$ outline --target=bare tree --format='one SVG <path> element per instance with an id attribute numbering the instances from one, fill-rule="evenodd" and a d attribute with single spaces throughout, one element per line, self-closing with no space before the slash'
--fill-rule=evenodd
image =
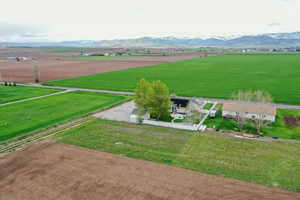
<path id="1" fill-rule="evenodd" d="M 273 99 L 271 95 L 267 92 L 258 90 L 254 91 L 243 91 L 241 90 L 237 92 L 232 94 L 232 98 L 235 100 L 248 102 L 267 103 L 271 103 Z M 257 133 L 259 134 L 261 133 L 261 129 L 267 124 L 267 122 L 265 118 L 266 116 L 263 114 L 257 114 L 256 116 L 252 118 L 254 120 Z M 240 130 L 242 129 L 244 125 L 246 120 L 245 117 L 245 113 L 241 112 L 236 112 L 236 120 L 238 124 Z"/>
<path id="2" fill-rule="evenodd" d="M 273 101 L 273 100 L 272 96 L 268 93 L 263 91 L 257 90 L 258 91 L 254 91 L 252 95 L 252 98 L 254 102 L 267 103 L 272 103 Z"/>
<path id="3" fill-rule="evenodd" d="M 232 94 L 232 98 L 235 100 L 240 101 L 244 101 L 248 102 L 251 101 L 252 97 L 252 92 L 250 91 L 245 91 L 239 90 L 239 91 Z"/>
<path id="4" fill-rule="evenodd" d="M 268 124 L 268 123 L 265 119 L 266 116 L 263 114 L 259 114 L 255 117 L 253 117 L 254 123 L 255 121 L 256 133 L 261 135 L 261 130 L 264 126 Z"/>
<path id="5" fill-rule="evenodd" d="M 239 131 L 243 130 L 243 128 L 246 122 L 245 113 L 246 112 L 238 111 L 240 112 L 235 112 L 236 116 L 235 114 L 235 120 L 237 123 L 237 124 Z"/>
<path id="6" fill-rule="evenodd" d="M 272 96 L 267 92 L 258 90 L 254 91 L 247 91 L 239 90 L 239 91 L 232 94 L 232 98 L 235 100 L 239 101 L 252 102 L 267 103 L 271 103 L 273 100 Z"/>
<path id="7" fill-rule="evenodd" d="M 235 100 L 240 101 L 244 101 L 248 102 L 251 101 L 251 91 L 244 91 L 240 90 L 237 92 L 232 94 L 232 98 Z M 245 117 L 246 113 L 242 111 L 237 111 L 236 113 L 235 111 L 235 115 L 234 119 L 236 120 L 238 128 L 241 131 L 243 128 L 246 122 L 246 118 Z"/>
<path id="8" fill-rule="evenodd" d="M 189 102 L 186 108 L 186 114 L 185 121 L 189 123 L 198 124 L 201 120 L 203 118 L 204 114 L 200 112 L 197 108 L 197 106 L 193 103 Z"/>

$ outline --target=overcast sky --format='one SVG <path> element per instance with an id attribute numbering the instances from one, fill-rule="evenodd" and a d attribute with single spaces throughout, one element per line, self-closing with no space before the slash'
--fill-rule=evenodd
<path id="1" fill-rule="evenodd" d="M 189 37 L 257 34 L 275 32 L 289 32 L 300 31 L 300 0 L 113 0 L 6 0 L 2 0 L 0 12 L 0 41 L 16 42 L 29 41 L 50 41 L 73 40 L 93 40 L 112 39 L 133 38 L 147 36 L 159 37 L 164 36 Z"/>

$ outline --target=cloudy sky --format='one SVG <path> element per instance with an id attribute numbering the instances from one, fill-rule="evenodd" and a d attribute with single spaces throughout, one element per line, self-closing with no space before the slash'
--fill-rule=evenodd
<path id="1" fill-rule="evenodd" d="M 268 33 L 273 32 L 289 32 L 300 31 L 300 0 L 181 0 L 82 0 L 3 0 L 0 11 L 0 41 L 12 42 L 41 41 L 84 40 L 93 40 L 112 39 L 133 38 L 147 36 L 159 37 L 164 36 L 191 37 L 240 35 Z"/>

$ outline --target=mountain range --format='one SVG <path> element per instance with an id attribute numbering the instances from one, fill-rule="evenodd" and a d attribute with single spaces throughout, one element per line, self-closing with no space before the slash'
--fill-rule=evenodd
<path id="1" fill-rule="evenodd" d="M 245 48 L 261 48 L 265 47 L 269 48 L 288 47 L 300 47 L 300 32 L 293 32 L 289 33 L 273 33 L 256 35 L 252 35 L 233 37 L 225 37 L 199 38 L 188 38 L 166 37 L 144 37 L 132 39 L 104 40 L 85 40 L 73 41 L 51 42 L 43 42 L 21 43 L 10 43 L 0 42 L 0 46 L 55 46 L 90 47 L 126 47 L 124 48 L 133 47 L 158 47 L 162 48 L 177 47 L 193 48 L 200 47 L 210 47 Z"/>

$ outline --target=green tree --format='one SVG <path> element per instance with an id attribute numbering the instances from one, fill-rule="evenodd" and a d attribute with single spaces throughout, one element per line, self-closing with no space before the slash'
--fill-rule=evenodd
<path id="1" fill-rule="evenodd" d="M 150 112 L 150 116 L 154 118 L 159 119 L 162 117 L 164 117 L 170 115 L 169 110 L 171 105 L 169 89 L 167 86 L 167 85 L 160 81 L 156 81 L 151 84 L 152 86 L 150 90 L 149 91 L 149 96 L 146 98 L 149 98 L 149 103 L 146 107 L 149 112 Z"/>
<path id="2" fill-rule="evenodd" d="M 137 84 L 137 86 L 135 90 L 135 93 L 134 100 L 138 110 L 141 112 L 147 110 L 147 109 L 149 102 L 149 95 L 151 88 L 151 83 L 150 83 L 144 79 L 141 79 Z"/>

